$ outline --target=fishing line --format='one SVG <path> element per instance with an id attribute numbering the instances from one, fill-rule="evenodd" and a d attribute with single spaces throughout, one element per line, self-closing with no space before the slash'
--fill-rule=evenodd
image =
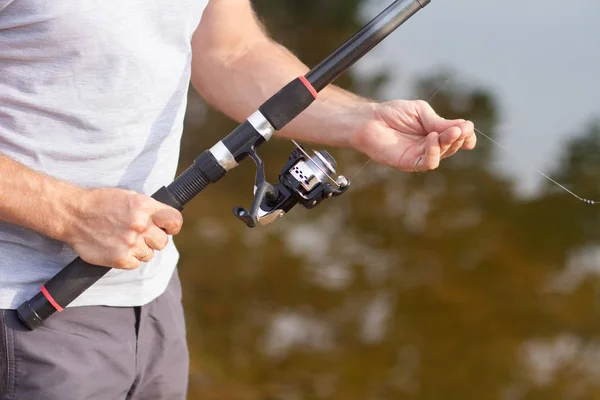
<path id="1" fill-rule="evenodd" d="M 536 172 L 549 181 L 564 191 L 581 201 L 587 204 L 592 205 L 600 204 L 600 201 L 596 201 L 584 198 L 575 193 L 546 174 L 530 164 L 526 164 Z M 511 156 L 519 161 L 519 158 L 510 150 L 480 130 L 475 127 L 474 131 L 481 135 L 502 149 Z M 363 165 L 359 169 L 350 179 L 351 183 L 384 148 L 381 148 Z M 428 98 L 427 102 L 429 102 L 450 82 L 450 77 Z M 417 169 L 423 157 L 421 155 L 414 164 L 413 172 L 419 172 Z"/>
<path id="2" fill-rule="evenodd" d="M 600 201 L 595 201 L 584 198 L 578 195 L 561 184 L 543 172 L 537 169 L 530 164 L 528 164 L 529 167 L 555 185 L 560 188 L 564 191 L 570 194 L 574 197 L 587 204 L 593 205 L 600 204 Z M 516 155 L 507 148 L 481 131 L 475 127 L 475 131 L 483 136 L 493 143 L 501 148 L 515 159 L 519 159 Z"/>

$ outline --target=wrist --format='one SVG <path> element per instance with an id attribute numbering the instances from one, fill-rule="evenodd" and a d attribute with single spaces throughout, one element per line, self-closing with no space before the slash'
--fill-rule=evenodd
<path id="1" fill-rule="evenodd" d="M 360 96 L 336 86 L 330 86 L 322 92 L 316 103 L 320 103 L 323 112 L 320 118 L 324 123 L 323 130 L 325 135 L 331 139 L 325 142 L 331 145 L 354 149 L 357 149 L 360 134 L 365 128 L 375 118 L 378 102 L 368 98 Z"/>
<path id="2" fill-rule="evenodd" d="M 83 211 L 87 190 L 76 186 L 61 182 L 48 191 L 54 191 L 55 195 L 51 197 L 53 200 L 50 206 L 55 222 L 52 226 L 50 236 L 64 243 L 71 245 L 75 242 L 77 232 L 81 230 Z"/>
<path id="3" fill-rule="evenodd" d="M 360 133 L 365 130 L 367 126 L 375 120 L 379 103 L 352 94 L 336 87 L 332 87 L 323 91 L 315 103 L 282 130 L 277 132 L 276 135 L 316 143 L 353 149 L 360 148 Z"/>
<path id="4" fill-rule="evenodd" d="M 378 103 L 370 101 L 357 104 L 348 111 L 352 113 L 352 116 L 348 125 L 346 132 L 348 132 L 347 139 L 347 143 L 346 147 L 359 151 L 363 150 L 362 140 L 363 132 L 368 131 L 368 126 L 373 123 L 376 119 Z"/>

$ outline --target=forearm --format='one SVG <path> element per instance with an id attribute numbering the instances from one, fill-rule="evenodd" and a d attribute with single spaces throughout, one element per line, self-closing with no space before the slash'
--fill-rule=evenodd
<path id="1" fill-rule="evenodd" d="M 194 59 L 193 84 L 204 99 L 212 105 L 238 121 L 245 119 L 266 100 L 288 82 L 308 72 L 309 68 L 290 52 L 262 34 L 258 40 L 247 42 L 231 52 L 217 50 L 201 52 Z M 359 97 L 335 86 L 330 86 L 321 92 L 318 99 L 303 113 L 288 125 L 279 135 L 309 141 L 345 147 L 351 146 L 352 139 L 361 122 L 371 117 L 365 113 L 371 112 L 370 101 Z"/>
<path id="2" fill-rule="evenodd" d="M 82 189 L 37 172 L 4 156 L 0 156 L 0 221 L 7 222 L 31 229 L 54 239 L 63 240 L 68 236 L 69 228 L 72 218 L 74 204 Z"/>
<path id="3" fill-rule="evenodd" d="M 340 147 L 350 147 L 372 157 L 375 161 L 411 172 L 418 167 L 426 171 L 437 168 L 441 159 L 452 155 L 460 149 L 472 149 L 476 142 L 473 125 L 470 121 L 444 119 L 435 112 L 427 102 L 417 101 L 403 101 L 377 102 L 359 97 L 331 85 L 321 92 L 317 100 L 278 134 L 292 138 Z M 287 50 L 268 38 L 253 12 L 251 0 L 210 0 L 193 38 L 192 83 L 202 97 L 214 106 L 240 122 L 245 119 L 281 88 L 289 82 L 307 73 L 310 69 Z"/>

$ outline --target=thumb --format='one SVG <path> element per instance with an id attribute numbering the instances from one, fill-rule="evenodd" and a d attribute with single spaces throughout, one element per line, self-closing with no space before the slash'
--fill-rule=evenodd
<path id="1" fill-rule="evenodd" d="M 164 230 L 167 234 L 172 235 L 178 234 L 182 227 L 183 223 L 183 218 L 181 213 L 177 210 L 173 208 L 169 207 L 165 207 L 158 210 L 152 214 L 152 220 L 155 225 L 160 228 Z"/>
<path id="2" fill-rule="evenodd" d="M 419 113 L 420 118 L 423 124 L 424 129 L 428 132 L 443 132 L 451 128 L 459 125 L 467 121 L 463 119 L 458 119 L 452 120 L 446 119 L 437 114 L 435 110 L 426 102 L 418 102 L 417 106 Z"/>
<path id="3" fill-rule="evenodd" d="M 439 134 L 436 132 L 431 132 L 426 138 L 423 148 L 424 155 L 422 157 L 420 164 L 419 170 L 433 170 L 439 167 L 441 154 L 441 148 L 439 142 Z"/>

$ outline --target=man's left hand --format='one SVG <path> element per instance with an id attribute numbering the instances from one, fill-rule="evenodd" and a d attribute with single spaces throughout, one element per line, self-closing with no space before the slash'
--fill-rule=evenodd
<path id="1" fill-rule="evenodd" d="M 369 108 L 367 120 L 359 128 L 351 143 L 355 149 L 364 153 L 380 163 L 408 172 L 432 170 L 438 168 L 442 159 L 452 156 L 460 149 L 471 150 L 476 146 L 476 137 L 473 123 L 462 119 L 456 120 L 448 120 L 439 116 L 426 101 L 392 101 L 378 104 L 367 104 L 359 106 Z"/>

